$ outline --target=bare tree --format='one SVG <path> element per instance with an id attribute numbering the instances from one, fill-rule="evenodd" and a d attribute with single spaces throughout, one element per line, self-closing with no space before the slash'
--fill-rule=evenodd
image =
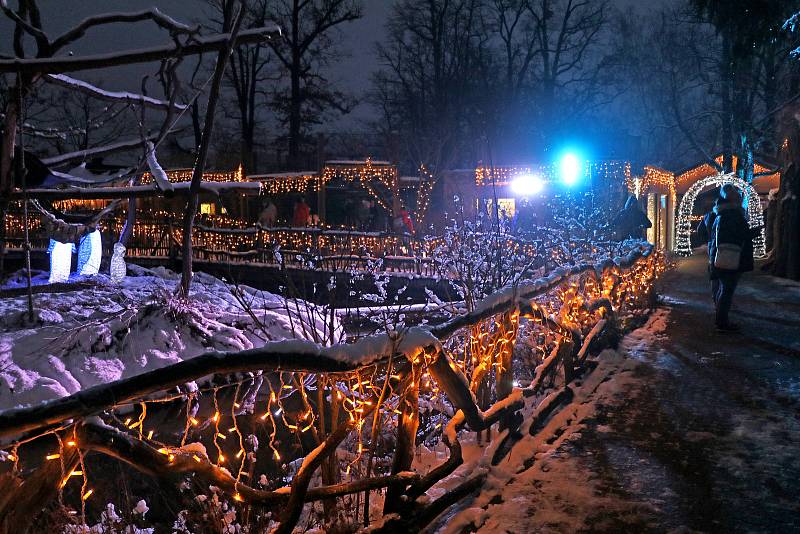
<path id="1" fill-rule="evenodd" d="M 382 111 L 381 121 L 377 126 L 390 145 L 395 145 L 398 157 L 411 162 L 413 172 L 419 164 L 425 164 L 435 175 L 457 161 L 463 161 L 468 148 L 471 133 L 468 126 L 476 92 L 475 76 L 484 37 L 481 32 L 481 3 L 477 0 L 402 0 L 396 4 L 387 25 L 389 38 L 376 49 L 382 68 L 373 78 L 373 99 Z"/>
<path id="2" fill-rule="evenodd" d="M 362 4 L 360 0 L 277 0 L 270 3 L 269 17 L 284 30 L 284 39 L 273 41 L 269 43 L 277 57 L 288 80 L 288 87 L 276 92 L 272 105 L 280 114 L 288 129 L 288 164 L 293 169 L 297 169 L 301 162 L 302 142 L 310 125 L 319 122 L 321 114 L 331 109 L 341 112 L 349 111 L 350 104 L 344 94 L 334 89 L 321 70 L 342 55 L 336 44 L 335 33 L 342 25 L 359 19 L 362 15 Z"/>
<path id="3" fill-rule="evenodd" d="M 228 59 L 232 51 L 243 20 L 243 4 L 238 0 L 229 0 L 224 7 L 224 29 L 229 35 L 225 48 L 221 49 L 218 54 L 212 78 L 201 139 L 194 165 L 189 195 L 183 221 L 182 266 L 182 277 L 176 292 L 184 297 L 188 297 L 190 285 L 192 280 L 192 232 L 196 213 L 198 208 L 200 188 L 213 133 L 216 109 L 218 103 L 220 90 Z"/>
<path id="4" fill-rule="evenodd" d="M 244 46 L 237 47 L 232 54 L 229 67 L 225 72 L 224 85 L 233 92 L 233 101 L 240 144 L 240 160 L 246 172 L 258 172 L 258 166 L 256 144 L 256 128 L 263 120 L 261 113 L 273 91 L 272 85 L 280 79 L 277 62 L 269 46 L 264 41 Z M 247 4 L 244 14 L 243 28 L 263 27 L 270 18 L 270 2 L 266 0 L 255 0 Z M 214 12 L 212 21 L 218 30 L 224 26 L 221 17 L 227 0 L 208 0 Z"/>

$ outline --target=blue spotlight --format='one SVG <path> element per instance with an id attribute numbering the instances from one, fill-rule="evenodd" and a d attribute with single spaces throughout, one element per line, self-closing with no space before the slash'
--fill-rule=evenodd
<path id="1" fill-rule="evenodd" d="M 572 186 L 576 184 L 580 178 L 583 171 L 583 165 L 579 159 L 578 156 L 573 153 L 567 153 L 561 158 L 560 165 L 560 175 L 563 183 L 568 186 Z"/>

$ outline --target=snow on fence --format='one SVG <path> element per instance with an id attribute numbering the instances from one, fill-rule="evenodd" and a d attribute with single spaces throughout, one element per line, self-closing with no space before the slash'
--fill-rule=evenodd
<path id="1" fill-rule="evenodd" d="M 484 482 L 485 472 L 477 472 L 436 499 L 422 497 L 463 463 L 459 431 L 487 432 L 497 423 L 501 430 L 538 432 L 544 421 L 523 420 L 522 412 L 544 420 L 571 398 L 570 380 L 586 370 L 588 353 L 597 351 L 597 340 L 616 331 L 618 315 L 649 304 L 653 282 L 662 269 L 663 259 L 651 246 L 640 245 L 623 257 L 558 269 L 544 277 L 502 288 L 466 312 L 434 327 L 411 327 L 362 338 L 354 343 L 327 346 L 296 340 L 269 342 L 260 348 L 236 352 L 207 352 L 192 359 L 37 405 L 0 412 L 0 434 L 10 468 L 2 483 L 14 496 L 0 501 L 0 520 L 9 528 L 23 524 L 62 492 L 84 508 L 91 494 L 94 475 L 84 455 L 90 451 L 120 460 L 148 475 L 175 484 L 186 476 L 203 489 L 212 486 L 231 507 L 261 518 L 278 533 L 291 533 L 303 516 L 307 525 L 352 521 L 352 526 L 373 524 L 376 531 L 416 531 Z M 418 440 L 441 439 L 450 455 L 432 469 L 420 473 L 411 469 Z M 181 406 L 177 433 L 147 420 L 163 406 Z M 531 363 L 514 356 L 523 329 L 525 340 L 542 356 Z M 226 385 L 210 379 L 198 392 L 181 389 L 184 383 L 221 375 L 237 377 Z M 49 447 L 38 461 L 25 453 L 30 447 L 39 452 Z M 507 453 L 513 444 L 511 432 L 504 434 L 509 446 L 496 448 Z M 515 387 L 515 377 L 531 377 L 524 387 Z M 254 404 L 244 400 L 255 389 L 258 395 Z"/>

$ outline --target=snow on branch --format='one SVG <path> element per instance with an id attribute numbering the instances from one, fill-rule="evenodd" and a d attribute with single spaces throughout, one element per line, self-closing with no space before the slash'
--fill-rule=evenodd
<path id="1" fill-rule="evenodd" d="M 59 155 L 43 159 L 41 162 L 48 166 L 57 166 L 76 161 L 84 161 L 94 157 L 118 151 L 136 148 L 142 145 L 142 138 L 134 138 L 107 145 Z"/>
<path id="2" fill-rule="evenodd" d="M 118 102 L 120 101 L 131 104 L 135 104 L 146 105 L 151 107 L 169 109 L 170 105 L 168 101 L 161 100 L 138 94 L 128 92 L 110 91 L 104 90 L 87 82 L 80 80 L 61 74 L 48 74 L 44 79 L 48 82 L 56 84 L 70 89 L 74 89 L 90 95 L 100 99 Z M 188 106 L 180 104 L 172 104 L 176 109 L 183 110 Z"/>
<path id="3" fill-rule="evenodd" d="M 146 145 L 147 149 L 147 163 L 151 174 L 158 188 L 166 193 L 173 193 L 174 189 L 165 172 L 157 160 L 156 155 L 156 149 L 151 141 L 147 141 Z"/>
<path id="4" fill-rule="evenodd" d="M 163 191 L 154 184 L 138 186 L 84 187 L 78 186 L 59 188 L 38 188 L 26 190 L 29 198 L 56 200 L 61 199 L 123 199 L 159 196 Z M 215 182 L 203 181 L 200 186 L 200 191 L 215 195 L 228 191 L 246 191 L 258 193 L 261 184 L 252 182 Z M 179 195 L 189 194 L 190 182 L 172 183 L 173 192 Z M 22 198 L 21 191 L 13 191 L 9 194 L 9 198 L 15 199 Z"/>
<path id="5" fill-rule="evenodd" d="M 74 57 L 40 58 L 22 59 L 24 58 L 0 59 L 0 73 L 61 73 L 112 67 L 136 63 L 159 61 L 170 57 L 195 55 L 224 48 L 230 38 L 230 34 L 219 34 L 211 36 L 196 38 L 184 44 L 174 44 L 124 51 Z M 281 32 L 278 26 L 271 25 L 242 31 L 236 36 L 235 46 L 260 42 L 279 36 Z"/>
<path id="6" fill-rule="evenodd" d="M 380 362 L 397 353 L 412 357 L 428 346 L 439 347 L 439 341 L 426 329 L 414 326 L 402 335 L 381 334 L 365 337 L 353 344 L 340 344 L 328 347 L 304 340 L 285 340 L 266 343 L 263 347 L 243 351 L 207 352 L 189 360 L 118 381 L 89 388 L 74 394 L 27 408 L 13 409 L 0 413 L 0 437 L 27 431 L 72 419 L 91 416 L 117 405 L 130 402 L 212 374 L 229 374 L 256 370 L 326 372 L 347 372 Z"/>
<path id="7" fill-rule="evenodd" d="M 135 12 L 106 13 L 86 18 L 77 25 L 54 40 L 51 45 L 54 50 L 58 50 L 84 36 L 87 30 L 93 27 L 109 24 L 127 22 L 136 22 L 149 20 L 174 34 L 190 34 L 198 31 L 198 26 L 188 26 L 160 12 L 157 8 L 153 7 L 146 10 Z"/>

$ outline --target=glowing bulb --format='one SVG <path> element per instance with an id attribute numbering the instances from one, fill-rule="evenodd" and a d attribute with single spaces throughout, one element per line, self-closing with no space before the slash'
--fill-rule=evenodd
<path id="1" fill-rule="evenodd" d="M 543 190 L 545 183 L 540 176 L 530 174 L 526 174 L 518 177 L 512 181 L 511 186 L 513 192 L 518 195 L 523 196 L 532 196 L 538 194 Z"/>

